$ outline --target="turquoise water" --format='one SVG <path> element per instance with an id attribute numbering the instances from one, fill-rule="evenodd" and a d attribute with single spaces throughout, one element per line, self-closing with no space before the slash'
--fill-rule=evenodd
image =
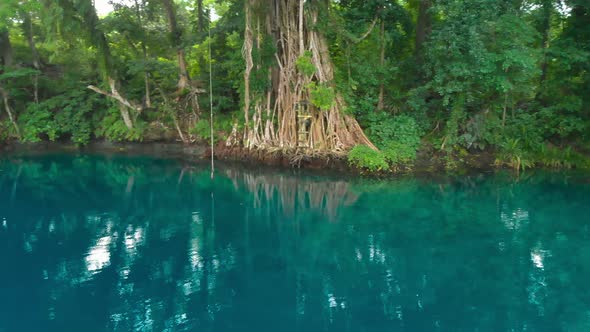
<path id="1" fill-rule="evenodd" d="M 0 158 L 0 331 L 443 331 L 590 331 L 590 176 L 581 174 L 536 173 L 462 176 L 453 178 L 405 178 L 383 181 L 289 174 L 283 172 L 220 168 L 213 183 L 206 168 L 170 160 L 146 158 L 50 155 Z"/>

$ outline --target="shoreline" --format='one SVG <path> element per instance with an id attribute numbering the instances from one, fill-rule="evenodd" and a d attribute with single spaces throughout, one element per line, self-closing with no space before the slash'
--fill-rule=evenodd
<path id="1" fill-rule="evenodd" d="M 336 173 L 342 176 L 389 178 L 406 175 L 419 175 L 434 176 L 444 174 L 465 174 L 492 173 L 502 170 L 512 170 L 511 168 L 495 166 L 493 153 L 485 152 L 471 154 L 457 164 L 457 168 L 450 170 L 446 168 L 442 157 L 426 152 L 418 153 L 416 160 L 412 165 L 403 165 L 394 171 L 372 173 L 350 166 L 345 155 L 327 154 L 309 156 L 280 151 L 247 150 L 242 148 L 228 147 L 220 141 L 215 148 L 215 160 L 221 163 L 253 169 L 261 168 L 291 170 L 303 170 L 307 173 L 316 174 Z M 41 155 L 51 153 L 67 153 L 96 154 L 108 156 L 122 155 L 127 156 L 146 156 L 173 159 L 189 163 L 209 163 L 210 149 L 209 144 L 184 144 L 180 142 L 163 141 L 159 142 L 115 142 L 96 140 L 83 147 L 79 147 L 69 142 L 54 142 L 46 141 L 34 143 L 23 143 L 14 141 L 6 142 L 0 142 L 0 154 L 24 155 L 28 156 Z M 530 169 L 549 169 L 546 167 L 538 166 Z"/>

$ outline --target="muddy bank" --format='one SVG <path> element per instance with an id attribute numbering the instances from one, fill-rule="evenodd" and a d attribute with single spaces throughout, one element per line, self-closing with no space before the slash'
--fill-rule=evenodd
<path id="1" fill-rule="evenodd" d="M 391 171 L 375 174 L 367 174 L 362 170 L 350 167 L 345 154 L 336 154 L 318 153 L 311 155 L 294 151 L 245 149 L 240 147 L 227 147 L 223 141 L 215 146 L 215 159 L 226 164 L 236 164 L 250 169 L 265 168 L 302 169 L 311 172 L 321 174 L 336 172 L 345 175 L 368 175 L 380 177 L 386 177 L 398 174 L 425 174 L 448 173 L 443 156 L 439 156 L 431 151 L 423 151 L 419 153 L 415 162 L 411 165 L 400 165 Z M 25 143 L 15 142 L 8 142 L 0 143 L 0 154 L 9 153 L 13 155 L 31 155 L 53 153 L 69 153 L 115 155 L 150 156 L 178 159 L 187 162 L 208 162 L 210 157 L 210 147 L 206 144 L 183 144 L 179 142 L 118 142 L 94 141 L 82 148 L 70 143 L 54 142 Z M 494 171 L 493 155 L 481 153 L 470 155 L 463 160 L 459 160 L 458 167 L 452 172 L 465 173 Z"/>
<path id="2" fill-rule="evenodd" d="M 224 143 L 220 143 L 215 148 L 215 155 L 216 159 L 230 162 L 237 162 L 250 164 L 254 165 L 259 164 L 278 167 L 307 169 L 316 170 L 328 169 L 342 171 L 351 171 L 346 158 L 345 154 L 323 153 L 307 154 L 296 151 L 274 150 L 247 149 L 240 147 L 227 147 Z"/>
<path id="3" fill-rule="evenodd" d="M 166 158 L 182 158 L 196 160 L 204 159 L 209 150 L 207 146 L 203 145 L 187 145 L 175 142 L 151 142 L 147 143 L 135 142 L 120 142 L 94 141 L 85 146 L 79 147 L 71 143 L 51 142 L 25 143 L 15 142 L 10 142 L 0 145 L 0 153 L 23 154 L 30 155 L 52 153 L 82 153 L 86 154 L 121 155 L 135 155 L 158 156 Z"/>
<path id="4" fill-rule="evenodd" d="M 492 153 L 484 152 L 469 155 L 457 160 L 455 169 L 448 169 L 444 156 L 432 151 L 424 150 L 418 153 L 416 160 L 411 164 L 404 164 L 393 166 L 388 171 L 379 173 L 369 173 L 349 165 L 346 154 L 320 154 L 306 155 L 296 151 L 286 151 L 250 150 L 239 147 L 229 147 L 220 143 L 215 148 L 216 159 L 235 163 L 243 163 L 247 165 L 265 165 L 278 167 L 303 169 L 317 171 L 334 171 L 356 175 L 367 175 L 381 177 L 403 174 L 470 173 L 493 172 L 498 168 L 494 166 L 495 157 Z"/>

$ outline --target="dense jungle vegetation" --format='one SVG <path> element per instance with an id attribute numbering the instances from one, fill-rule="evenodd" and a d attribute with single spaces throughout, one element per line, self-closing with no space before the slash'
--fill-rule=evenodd
<path id="1" fill-rule="evenodd" d="M 1 0 L 0 9 L 0 142 L 70 141 L 82 146 L 97 138 L 113 141 L 181 141 L 187 144 L 210 140 L 209 107 L 213 107 L 215 139 L 223 146 L 294 153 L 347 153 L 351 165 L 370 171 L 396 170 L 400 165 L 411 165 L 418 155 L 442 158 L 449 169 L 457 166 L 464 159 L 482 152 L 494 155 L 496 165 L 521 169 L 534 166 L 565 167 L 590 167 L 590 1 L 584 0 L 221 0 L 113 0 L 111 12 L 98 16 L 93 0 Z"/>

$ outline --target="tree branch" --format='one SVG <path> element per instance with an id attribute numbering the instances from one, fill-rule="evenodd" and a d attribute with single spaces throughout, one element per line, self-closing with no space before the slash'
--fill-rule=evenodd
<path id="1" fill-rule="evenodd" d="M 369 28 L 361 37 L 357 38 L 356 38 L 352 36 L 350 38 L 354 43 L 358 43 L 367 37 L 371 33 L 375 26 L 378 19 L 378 15 L 376 15 L 371 23 L 370 27 Z"/>
<path id="2" fill-rule="evenodd" d="M 94 91 L 98 93 L 114 99 L 118 101 L 121 104 L 127 107 L 137 111 L 140 112 L 142 111 L 142 107 L 132 103 L 120 95 L 115 86 L 115 81 L 109 78 L 109 82 L 111 89 L 112 92 L 108 92 L 97 87 L 92 85 L 87 86 L 87 88 Z"/>

